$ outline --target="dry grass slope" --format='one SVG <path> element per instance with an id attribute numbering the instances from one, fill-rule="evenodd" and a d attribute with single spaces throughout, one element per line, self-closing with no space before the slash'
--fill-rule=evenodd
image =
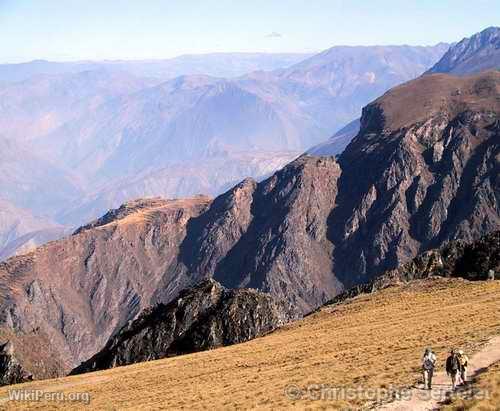
<path id="1" fill-rule="evenodd" d="M 468 282 L 461 280 L 434 279 L 390 288 L 372 295 L 360 296 L 341 305 L 329 307 L 267 336 L 239 345 L 89 374 L 24 384 L 15 388 L 71 392 L 89 392 L 91 396 L 91 407 L 95 409 L 207 409 L 252 408 L 285 409 L 359 407 L 363 401 L 355 399 L 349 402 L 317 401 L 306 397 L 293 401 L 284 395 L 284 388 L 292 383 L 303 389 L 310 384 L 328 384 L 332 386 L 347 386 L 382 387 L 394 384 L 404 386 L 413 385 L 419 378 L 419 360 L 424 347 L 430 345 L 436 350 L 441 368 L 449 346 L 462 347 L 473 353 L 492 336 L 500 334 L 500 313 L 498 309 L 500 294 L 500 282 Z M 13 409 L 23 408 L 40 409 L 48 406 L 52 409 L 63 408 L 69 404 L 61 403 L 18 403 L 5 401 L 9 388 L 5 387 L 0 390 L 0 408 Z M 83 404 L 71 404 L 76 408 L 89 409 Z"/>
<path id="2" fill-rule="evenodd" d="M 458 397 L 453 399 L 449 404 L 443 407 L 442 411 L 459 411 L 466 410 L 489 411 L 496 411 L 500 410 L 500 363 L 496 363 L 477 378 L 474 382 L 475 389 L 479 390 L 477 398 L 470 398 L 466 399 Z"/>
<path id="3" fill-rule="evenodd" d="M 396 129 L 428 119 L 432 115 L 447 110 L 454 115 L 466 108 L 488 110 L 499 113 L 500 107 L 500 100 L 498 96 L 500 92 L 500 72 L 495 70 L 469 76 L 459 77 L 441 74 L 433 74 L 422 76 L 416 79 L 393 88 L 383 96 L 370 104 L 380 104 L 383 109 L 387 128 Z M 412 101 L 410 107 L 406 102 Z"/>

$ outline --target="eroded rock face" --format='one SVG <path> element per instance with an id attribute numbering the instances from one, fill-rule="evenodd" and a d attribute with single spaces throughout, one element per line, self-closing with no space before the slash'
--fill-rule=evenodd
<path id="1" fill-rule="evenodd" d="M 181 254 L 190 272 L 197 276 L 210 275 L 228 288 L 246 287 L 255 288 L 288 300 L 306 312 L 328 300 L 330 296 L 341 290 L 342 286 L 332 274 L 331 254 L 333 246 L 327 237 L 327 219 L 334 205 L 340 168 L 334 158 L 321 158 L 301 157 L 261 184 L 245 181 L 227 194 L 216 199 L 207 212 L 192 222 L 193 229 L 181 248 L 191 250 L 191 254 Z"/>
<path id="2" fill-rule="evenodd" d="M 201 198 L 159 202 L 155 199 L 147 208 L 142 201 L 141 207 L 91 228 L 82 230 L 78 234 L 50 243 L 22 256 L 12 258 L 0 265 L 0 333 L 28 336 L 45 348 L 36 358 L 31 358 L 31 350 L 22 350 L 25 344 L 17 345 L 15 349 L 18 360 L 37 378 L 52 377 L 67 372 L 102 348 L 111 335 L 146 308 L 156 303 L 154 296 L 161 281 L 170 281 L 183 288 L 189 279 L 177 283 L 174 277 L 177 273 L 166 274 L 167 269 L 178 253 L 180 244 L 185 235 L 187 221 L 205 211 L 210 202 L 209 198 Z M 179 289 L 169 297 L 175 297 Z"/>
<path id="3" fill-rule="evenodd" d="M 383 271 L 397 267 L 424 251 L 437 247 L 450 240 L 462 239 L 469 242 L 500 227 L 500 104 L 498 97 L 500 90 L 500 72 L 491 72 L 472 77 L 458 78 L 445 75 L 427 75 L 394 89 L 364 109 L 360 132 L 339 159 L 342 174 L 338 181 L 337 204 L 329 220 L 330 239 L 336 246 L 333 253 L 334 273 L 347 288 L 372 279 Z"/>
<path id="4" fill-rule="evenodd" d="M 6 343 L 0 345 L 0 385 L 7 385 L 20 383 L 32 380 L 32 375 L 23 369 L 22 365 L 18 361 L 14 354 L 14 348 L 11 342 L 7 341 Z"/>
<path id="5" fill-rule="evenodd" d="M 395 269 L 384 273 L 371 282 L 353 287 L 334 298 L 330 303 L 337 303 L 364 293 L 369 293 L 404 282 L 427 278 L 435 276 L 464 278 L 468 280 L 489 280 L 492 272 L 494 279 L 500 279 L 500 230 L 486 235 L 471 243 L 461 240 L 449 242 L 442 247 L 424 252 L 409 262 Z"/>
<path id="6" fill-rule="evenodd" d="M 183 291 L 176 300 L 167 305 L 162 304 L 146 311 L 135 320 L 124 327 L 109 341 L 103 350 L 73 370 L 71 374 L 76 374 L 156 359 L 229 345 L 246 341 L 269 332 L 298 317 L 299 313 L 289 303 L 277 300 L 269 295 L 251 289 L 228 290 L 212 279 L 208 279 L 191 289 Z"/>

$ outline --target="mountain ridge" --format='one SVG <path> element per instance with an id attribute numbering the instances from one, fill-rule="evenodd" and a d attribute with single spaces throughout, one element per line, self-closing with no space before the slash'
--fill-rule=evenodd
<path id="1" fill-rule="evenodd" d="M 40 59 L 22 63 L 0 64 L 0 81 L 11 83 L 21 81 L 38 74 L 61 74 L 100 69 L 127 72 L 132 75 L 143 77 L 152 77 L 166 80 L 187 74 L 206 74 L 218 77 L 235 77 L 252 71 L 258 68 L 269 70 L 293 64 L 312 54 L 306 53 L 246 53 L 212 53 L 197 55 L 183 55 L 168 59 L 128 60 L 113 60 L 95 61 L 87 60 L 71 62 L 57 62 Z"/>
<path id="2" fill-rule="evenodd" d="M 207 278 L 213 278 L 227 288 L 252 287 L 293 304 L 303 313 L 308 313 L 348 288 L 370 281 L 385 271 L 400 266 L 422 252 L 458 238 L 471 241 L 500 228 L 500 210 L 498 162 L 500 150 L 500 101 L 496 98 L 500 84 L 500 72 L 493 71 L 466 77 L 455 77 L 444 74 L 426 75 L 393 89 L 364 108 L 359 132 L 339 158 L 302 156 L 262 182 L 247 179 L 213 200 L 202 198 L 183 200 L 147 200 L 151 206 L 123 215 L 119 211 L 77 234 L 38 248 L 32 252 L 0 263 L 0 332 L 19 338 L 24 333 L 40 343 L 49 339 L 59 354 L 36 359 L 47 367 L 35 373 L 29 353 L 15 355 L 23 366 L 37 378 L 72 369 L 101 349 L 111 336 L 148 306 L 172 301 L 181 290 Z M 400 110 L 416 99 L 423 104 L 406 112 Z"/>
<path id="3" fill-rule="evenodd" d="M 197 284 L 193 287 L 182 291 L 176 299 L 167 305 L 161 304 L 145 311 L 135 320 L 128 324 L 109 340 L 104 349 L 71 371 L 72 375 L 150 360 L 210 349 L 247 341 L 270 332 L 299 317 L 299 313 L 290 306 L 263 293 L 249 289 L 227 290 L 211 278 Z"/>
<path id="4" fill-rule="evenodd" d="M 57 74 L 44 61 L 35 62 L 39 73 L 47 68 L 47 74 L 26 78 L 20 83 L 3 84 L 0 89 L 4 102 L 0 107 L 0 133 L 20 146 L 4 165 L 0 185 L 7 195 L 5 199 L 22 208 L 29 208 L 35 215 L 44 214 L 55 223 L 71 227 L 79 226 L 133 198 L 161 196 L 166 198 L 190 196 L 200 193 L 216 196 L 247 176 L 261 180 L 297 157 L 300 153 L 326 138 L 347 119 L 358 117 L 361 107 L 389 87 L 420 74 L 444 52 L 444 45 L 433 47 L 393 47 L 334 49 L 330 66 L 323 58 L 308 60 L 312 68 L 322 74 L 320 83 L 310 83 L 311 75 L 286 56 L 268 62 L 282 62 L 280 71 L 266 65 L 266 57 L 250 56 L 213 56 L 206 63 L 217 70 L 219 60 L 230 70 L 236 60 L 243 61 L 241 68 L 259 65 L 260 71 L 250 73 L 242 68 L 236 77 L 220 78 L 221 72 L 194 69 L 204 60 L 182 59 L 178 67 L 192 67 L 173 79 L 166 72 L 158 77 L 139 64 L 127 71 L 120 61 L 99 67 L 90 63 L 68 67 L 66 72 Z M 32 168 L 22 146 L 35 145 L 38 163 L 60 189 L 56 192 L 40 191 L 36 176 L 27 175 L 21 184 L 13 184 L 13 174 L 24 175 Z M 358 63 L 364 53 L 372 53 L 369 65 Z M 376 78 L 366 74 L 367 70 L 375 73 Z M 20 74 L 26 68 L 16 67 Z M 16 253 L 15 248 L 9 248 L 9 253 Z"/>
<path id="5" fill-rule="evenodd" d="M 474 74 L 482 71 L 500 68 L 500 27 L 491 26 L 472 36 L 464 39 L 457 43 L 452 45 L 448 51 L 442 57 L 427 73 L 447 73 L 459 75 Z"/>

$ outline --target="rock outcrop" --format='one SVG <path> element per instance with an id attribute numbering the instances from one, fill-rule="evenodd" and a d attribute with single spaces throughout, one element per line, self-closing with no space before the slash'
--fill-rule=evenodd
<path id="1" fill-rule="evenodd" d="M 0 345 L 0 385 L 7 385 L 20 383 L 29 381 L 33 378 L 31 374 L 25 371 L 14 355 L 14 349 L 12 344 L 9 340 L 5 343 Z"/>
<path id="2" fill-rule="evenodd" d="M 161 304 L 146 311 L 119 331 L 106 345 L 103 350 L 73 370 L 71 374 L 76 374 L 188 353 L 244 342 L 267 333 L 299 317 L 299 312 L 286 302 L 276 300 L 270 295 L 249 289 L 227 290 L 211 278 L 190 289 L 183 291 L 176 300 L 167 305 Z"/>
<path id="3" fill-rule="evenodd" d="M 353 287 L 337 296 L 327 304 L 338 303 L 361 294 L 371 293 L 397 284 L 434 276 L 451 277 L 458 277 L 474 281 L 492 279 L 488 276 L 493 272 L 493 279 L 500 279 L 500 230 L 486 235 L 480 239 L 471 243 L 460 240 L 447 243 L 443 247 L 424 252 L 409 262 L 393 270 L 389 270 L 370 282 Z"/>

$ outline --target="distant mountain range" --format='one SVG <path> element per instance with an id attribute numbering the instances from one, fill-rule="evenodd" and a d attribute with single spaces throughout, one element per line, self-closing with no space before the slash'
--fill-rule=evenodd
<path id="1" fill-rule="evenodd" d="M 445 73 L 457 75 L 465 75 L 472 74 L 491 69 L 500 69 L 500 28 L 496 27 L 489 27 L 481 32 L 452 45 L 439 61 L 426 72 L 426 74 L 439 73 Z M 325 156 L 332 156 L 340 154 L 351 140 L 359 131 L 359 119 L 350 123 L 328 140 L 317 145 L 306 151 L 310 154 Z"/>
<path id="2" fill-rule="evenodd" d="M 360 129 L 360 119 L 356 119 L 349 123 L 344 127 L 334 134 L 331 138 L 324 142 L 310 148 L 306 153 L 311 155 L 318 156 L 335 156 L 343 152 L 352 139 L 356 136 Z"/>
<path id="3" fill-rule="evenodd" d="M 55 224 L 51 221 L 38 216 L 33 215 L 29 210 L 22 209 L 4 200 L 0 200 L 0 260 L 2 260 L 14 252 L 21 252 L 26 251 L 42 243 L 59 238 L 65 234 L 70 234 L 62 226 Z"/>
<path id="4" fill-rule="evenodd" d="M 337 159 L 330 157 L 302 156 L 261 182 L 247 178 L 214 200 L 201 196 L 178 200 L 146 199 L 129 202 L 81 228 L 71 236 L 44 245 L 31 252 L 0 262 L 0 339 L 9 341 L 9 356 L 16 359 L 25 371 L 38 378 L 64 374 L 97 353 L 110 341 L 110 346 L 124 344 L 115 354 L 126 357 L 159 340 L 147 337 L 156 331 L 136 323 L 116 340 L 109 339 L 136 317 L 150 322 L 150 317 L 138 317 L 148 307 L 173 301 L 185 288 L 211 277 L 228 289 L 247 287 L 266 292 L 306 314 L 347 289 L 373 280 L 385 271 L 405 264 L 419 254 L 453 240 L 472 241 L 500 228 L 500 210 L 498 160 L 500 153 L 500 71 L 489 71 L 470 76 L 459 77 L 441 73 L 426 75 L 393 88 L 363 108 L 359 132 Z M 160 356 L 169 351 L 168 347 L 160 347 Z"/>
<path id="5" fill-rule="evenodd" d="M 1 198 L 59 225 L 76 226 L 132 198 L 160 195 L 174 197 L 203 193 L 215 195 L 247 176 L 262 179 L 309 148 L 324 141 L 337 129 L 359 116 L 361 107 L 393 86 L 418 76 L 434 64 L 448 48 L 445 43 L 432 47 L 388 46 L 384 47 L 334 47 L 314 56 L 247 54 L 194 56 L 163 62 L 50 63 L 41 61 L 13 66 L 0 66 L 0 81 L 23 80 L 0 87 L 0 138 L 9 142 L 11 151 L 0 175 Z M 231 78 L 212 77 L 208 75 L 239 76 Z M 163 81 L 182 72 L 186 75 Z"/>
<path id="6" fill-rule="evenodd" d="M 74 74 L 86 71 L 96 71 L 105 70 L 111 72 L 127 73 L 137 77 L 147 77 L 163 81 L 184 75 L 205 75 L 219 77 L 237 77 L 258 70 L 270 71 L 290 66 L 312 56 L 312 54 L 302 53 L 210 53 L 212 54 L 184 55 L 169 59 L 135 60 L 80 61 L 74 62 L 55 62 L 43 60 L 36 60 L 31 62 L 15 64 L 0 64 L 0 83 L 8 83 L 24 81 L 38 75 L 45 75 Z"/>

